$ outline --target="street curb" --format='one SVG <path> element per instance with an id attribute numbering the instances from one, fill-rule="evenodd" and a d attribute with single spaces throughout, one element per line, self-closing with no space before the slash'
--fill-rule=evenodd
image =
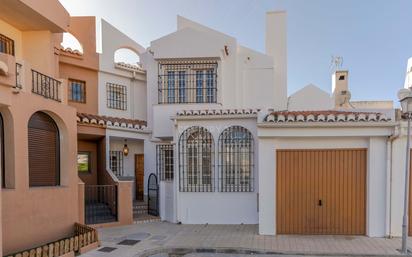
<path id="1" fill-rule="evenodd" d="M 156 254 L 166 253 L 167 254 L 174 254 L 178 256 L 181 255 L 181 256 L 192 253 L 200 253 L 233 254 L 258 255 L 281 255 L 288 256 L 292 255 L 303 256 L 322 256 L 345 257 L 398 257 L 403 255 L 371 254 L 359 254 L 337 253 L 330 253 L 308 252 L 286 252 L 268 251 L 249 248 L 213 248 L 201 247 L 197 248 L 171 247 L 160 247 L 150 250 L 146 250 L 139 254 L 135 255 L 135 257 L 149 257 Z"/>

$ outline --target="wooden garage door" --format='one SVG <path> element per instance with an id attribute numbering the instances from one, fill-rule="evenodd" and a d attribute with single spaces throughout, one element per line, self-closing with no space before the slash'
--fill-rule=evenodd
<path id="1" fill-rule="evenodd" d="M 365 207 L 366 195 L 366 149 L 326 149 L 324 150 L 277 150 L 276 157 L 277 168 L 276 221 L 278 234 L 328 234 L 365 235 L 366 213 Z"/>

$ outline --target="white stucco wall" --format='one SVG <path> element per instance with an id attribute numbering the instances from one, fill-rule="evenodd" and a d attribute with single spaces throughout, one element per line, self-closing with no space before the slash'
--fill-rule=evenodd
<path id="1" fill-rule="evenodd" d="M 258 128 L 259 142 L 259 162 L 260 166 L 259 175 L 259 204 L 260 208 L 259 217 L 259 234 L 272 235 L 276 234 L 276 154 L 276 149 L 305 149 L 368 148 L 367 175 L 367 210 L 366 214 L 367 220 L 366 230 L 368 236 L 375 237 L 382 237 L 386 235 L 386 195 L 386 139 L 392 132 L 392 128 L 361 128 L 357 129 L 351 128 L 298 128 L 294 129 L 288 128 Z"/>
<path id="2" fill-rule="evenodd" d="M 128 49 L 134 52 L 139 56 L 146 50 L 143 47 L 121 32 L 107 22 L 102 20 L 101 25 L 102 47 L 102 53 L 99 54 L 99 70 L 98 79 L 99 87 L 98 94 L 99 99 L 98 110 L 100 115 L 104 115 L 124 118 L 146 120 L 147 116 L 147 100 L 146 73 L 139 71 L 133 71 L 121 68 L 115 66 L 114 57 L 116 51 L 123 48 Z M 108 108 L 107 103 L 107 92 L 106 85 L 108 82 L 125 86 L 127 91 L 127 110 L 120 110 Z"/>
<path id="3" fill-rule="evenodd" d="M 259 192 L 258 181 L 258 175 L 259 165 L 257 161 L 258 151 L 256 133 L 256 117 L 241 119 L 224 119 L 178 120 L 175 135 L 175 141 L 179 137 L 180 133 L 192 126 L 201 126 L 209 130 L 213 137 L 215 146 L 214 159 L 214 167 L 215 191 L 206 193 L 198 192 L 181 192 L 178 190 L 179 186 L 179 179 L 178 158 L 175 158 L 175 175 L 174 186 L 176 190 L 176 220 L 186 224 L 203 224 L 207 223 L 212 224 L 258 224 L 257 199 L 257 193 Z M 221 132 L 227 127 L 236 125 L 243 126 L 251 132 L 254 138 L 254 192 L 218 192 L 218 151 L 218 138 Z M 175 156 L 178 157 L 177 145 L 175 145 Z"/>
<path id="4" fill-rule="evenodd" d="M 178 30 L 170 34 L 151 42 L 147 52 L 141 55 L 141 60 L 147 72 L 148 98 L 147 102 L 149 127 L 153 128 L 153 137 L 164 138 L 169 138 L 173 136 L 170 118 L 179 110 L 187 109 L 248 108 L 264 108 L 268 107 L 286 109 L 286 83 L 285 76 L 280 80 L 276 80 L 274 70 L 274 60 L 281 60 L 285 64 L 284 56 L 277 59 L 270 55 L 260 53 L 239 45 L 236 39 L 224 34 L 182 17 L 178 17 Z M 164 104 L 158 105 L 158 59 L 204 58 L 205 57 L 217 58 L 218 62 L 217 104 Z M 281 22 L 275 26 L 270 36 L 277 35 L 277 28 L 287 25 Z M 277 48 L 272 54 L 287 50 L 283 47 L 272 46 L 268 49 Z M 228 54 L 225 53 L 225 46 L 228 50 Z M 285 72 L 287 70 L 282 68 L 281 71 Z"/>
<path id="5" fill-rule="evenodd" d="M 334 104 L 333 100 L 330 95 L 313 84 L 310 84 L 299 90 L 293 94 L 288 98 L 288 110 L 291 111 L 319 110 L 330 110 L 334 108 Z"/>

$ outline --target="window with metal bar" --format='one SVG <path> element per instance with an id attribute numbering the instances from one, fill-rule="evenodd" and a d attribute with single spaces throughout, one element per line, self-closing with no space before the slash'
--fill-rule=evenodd
<path id="1" fill-rule="evenodd" d="M 71 79 L 69 79 L 69 100 L 73 102 L 85 103 L 86 101 L 86 83 L 83 81 Z"/>
<path id="2" fill-rule="evenodd" d="M 15 54 L 14 40 L 2 34 L 0 34 L 0 52 L 3 53 L 14 56 Z"/>
<path id="3" fill-rule="evenodd" d="M 157 145 L 156 151 L 157 153 L 157 174 L 161 181 L 169 181 L 173 180 L 174 168 L 174 154 L 173 145 L 167 144 L 163 144 L 165 145 Z"/>
<path id="4" fill-rule="evenodd" d="M 16 63 L 16 83 L 15 87 L 21 89 L 22 89 L 22 81 L 21 83 L 22 75 L 22 64 L 18 63 Z"/>
<path id="5" fill-rule="evenodd" d="M 160 62 L 159 66 L 158 87 L 158 100 L 159 104 L 182 103 L 217 103 L 217 69 L 218 65 L 217 61 L 203 61 L 180 61 Z"/>
<path id="6" fill-rule="evenodd" d="M 214 190 L 213 158 L 214 152 L 214 142 L 211 133 L 205 128 L 196 126 L 187 129 L 180 135 L 179 144 L 179 183 L 181 192 L 213 192 Z"/>
<path id="7" fill-rule="evenodd" d="M 254 143 L 252 134 L 246 128 L 239 126 L 232 126 L 227 128 L 220 134 L 218 143 L 219 151 L 219 191 L 224 192 L 254 192 L 254 178 L 253 174 L 254 170 Z"/>
<path id="8" fill-rule="evenodd" d="M 110 151 L 110 168 L 113 173 L 118 177 L 122 177 L 124 173 L 123 166 L 123 152 L 121 151 Z"/>
<path id="9" fill-rule="evenodd" d="M 126 86 L 112 83 L 108 83 L 106 84 L 107 94 L 107 107 L 109 108 L 121 110 L 127 110 L 127 91 Z"/>

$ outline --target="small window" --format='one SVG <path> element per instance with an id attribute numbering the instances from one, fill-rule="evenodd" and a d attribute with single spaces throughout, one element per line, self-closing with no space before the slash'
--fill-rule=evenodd
<path id="1" fill-rule="evenodd" d="M 107 83 L 107 107 L 109 108 L 121 110 L 127 110 L 127 93 L 126 88 L 125 86 L 111 83 Z"/>
<path id="2" fill-rule="evenodd" d="M 77 156 L 77 158 L 78 172 L 82 174 L 89 173 L 91 173 L 91 153 L 89 152 L 79 152 Z"/>
<path id="3" fill-rule="evenodd" d="M 123 175 L 123 152 L 121 151 L 110 151 L 110 168 L 113 173 L 118 177 L 124 176 Z"/>
<path id="4" fill-rule="evenodd" d="M 345 75 L 340 75 L 339 80 L 345 80 Z"/>
<path id="5" fill-rule="evenodd" d="M 86 101 L 86 97 L 85 82 L 83 81 L 69 79 L 69 100 L 73 102 L 85 103 Z"/>
<path id="6" fill-rule="evenodd" d="M 161 181 L 169 181 L 173 180 L 174 164 L 174 162 L 173 145 L 166 144 L 164 145 L 158 145 L 156 151 L 157 149 L 157 174 Z"/>
<path id="7" fill-rule="evenodd" d="M 2 53 L 14 56 L 15 54 L 14 44 L 14 40 L 13 40 L 9 38 L 4 35 L 0 34 L 0 53 Z"/>

